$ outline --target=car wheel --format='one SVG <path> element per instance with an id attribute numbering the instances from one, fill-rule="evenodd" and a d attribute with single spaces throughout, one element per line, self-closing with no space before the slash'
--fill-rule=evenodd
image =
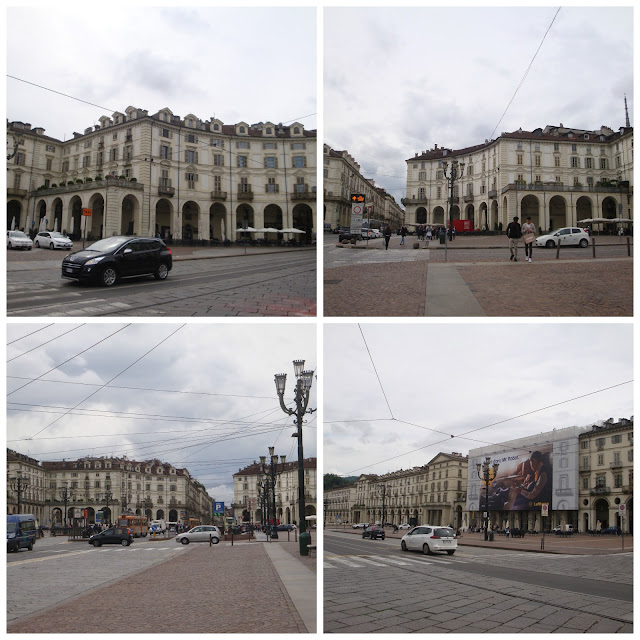
<path id="1" fill-rule="evenodd" d="M 129 540 L 125 539 L 124 538 L 121 542 L 122 546 L 129 546 L 130 542 Z"/>
<path id="2" fill-rule="evenodd" d="M 168 269 L 167 265 L 164 263 L 160 263 L 154 273 L 154 278 L 157 280 L 163 280 L 167 278 L 169 270 Z"/>
<path id="3" fill-rule="evenodd" d="M 547 240 L 545 246 L 548 248 L 554 248 L 555 246 L 555 242 L 552 240 Z"/>
<path id="4" fill-rule="evenodd" d="M 40 246 L 39 241 L 36 241 L 35 244 L 36 247 L 39 248 L 40 248 Z"/>
<path id="5" fill-rule="evenodd" d="M 9 250 L 10 249 L 13 249 L 13 247 L 10 241 L 7 246 Z"/>
<path id="6" fill-rule="evenodd" d="M 451 556 L 454 555 L 455 551 L 456 550 L 447 550 L 447 554 Z"/>
<path id="7" fill-rule="evenodd" d="M 31 251 L 32 247 L 28 247 L 27 250 Z"/>
<path id="8" fill-rule="evenodd" d="M 53 250 L 54 248 L 54 243 L 50 243 L 49 248 Z"/>
<path id="9" fill-rule="evenodd" d="M 96 547 L 100 547 L 102 543 L 101 542 L 100 540 L 94 540 L 93 542 L 93 546 Z"/>
<path id="10" fill-rule="evenodd" d="M 214 544 L 218 544 L 220 541 L 220 539 L 219 538 L 214 536 L 212 539 L 212 543 Z"/>
<path id="11" fill-rule="evenodd" d="M 184 545 L 190 544 L 189 543 L 189 539 L 187 538 L 183 538 L 179 541 Z"/>
<path id="12" fill-rule="evenodd" d="M 107 287 L 112 286 L 116 283 L 117 279 L 117 272 L 115 268 L 110 266 L 106 266 L 101 273 L 100 280 L 101 285 Z"/>
<path id="13" fill-rule="evenodd" d="M 402 551 L 407 551 L 407 547 L 405 541 L 402 541 L 401 543 L 401 547 Z"/>
<path id="14" fill-rule="evenodd" d="M 33 550 L 33 543 L 30 543 L 27 547 L 28 550 L 31 551 Z"/>
<path id="15" fill-rule="evenodd" d="M 580 240 L 579 245 L 582 248 L 586 248 L 588 245 L 589 244 L 587 239 L 584 238 Z"/>
<path id="16" fill-rule="evenodd" d="M 431 551 L 428 544 L 425 543 L 423 546 L 423 551 L 424 555 L 430 555 L 431 553 Z"/>

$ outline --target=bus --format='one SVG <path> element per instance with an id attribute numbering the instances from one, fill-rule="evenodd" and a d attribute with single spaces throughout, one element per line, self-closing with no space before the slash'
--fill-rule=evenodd
<path id="1" fill-rule="evenodd" d="M 148 520 L 146 516 L 132 515 L 121 515 L 118 520 L 118 526 L 129 528 L 131 533 L 135 538 L 141 537 L 146 537 L 148 532 Z"/>

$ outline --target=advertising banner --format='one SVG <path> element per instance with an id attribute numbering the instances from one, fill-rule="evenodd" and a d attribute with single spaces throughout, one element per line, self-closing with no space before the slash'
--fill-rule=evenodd
<path id="1" fill-rule="evenodd" d="M 495 477 L 490 477 L 488 496 L 488 511 L 541 511 L 543 504 L 550 503 L 552 498 L 553 466 L 552 444 L 537 445 L 531 452 L 520 452 L 502 453 L 491 457 L 491 463 L 499 463 L 498 471 Z M 479 505 L 481 510 L 487 510 L 486 489 L 483 485 L 479 497 Z"/>

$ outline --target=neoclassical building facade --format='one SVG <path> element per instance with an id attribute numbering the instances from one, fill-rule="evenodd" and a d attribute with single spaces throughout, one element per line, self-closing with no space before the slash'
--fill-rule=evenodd
<path id="1" fill-rule="evenodd" d="M 413 524 L 453 525 L 457 528 L 465 526 L 467 521 L 464 511 L 466 496 L 467 457 L 455 452 L 449 454 L 441 452 L 426 465 L 405 470 L 400 470 L 381 475 L 373 474 L 362 474 L 354 484 L 326 491 L 324 497 L 326 526 L 347 523 L 388 523 L 398 525 L 406 523 Z"/>
<path id="2" fill-rule="evenodd" d="M 167 238 L 191 240 L 235 240 L 239 228 L 296 228 L 305 232 L 304 238 L 311 243 L 316 226 L 316 131 L 306 131 L 299 121 L 286 126 L 269 122 L 250 125 L 244 121 L 230 126 L 213 117 L 205 121 L 192 114 L 182 118 L 166 108 L 152 115 L 145 110 L 129 106 L 125 111 L 101 117 L 98 124 L 64 142 L 47 136 L 43 128 L 20 122 L 10 122 L 7 126 L 7 226 L 32 231 L 43 225 L 50 230 L 64 231 L 77 238 L 84 230 L 83 208 L 91 211 L 86 220 L 87 236 L 92 239 L 115 235 L 161 236 Z"/>
<path id="3" fill-rule="evenodd" d="M 536 227 L 546 231 L 576 224 L 581 220 L 599 218 L 633 218 L 633 128 L 628 125 L 615 131 L 605 126 L 593 131 L 557 126 L 548 126 L 530 131 L 519 130 L 468 148 L 454 150 L 436 146 L 407 160 L 407 195 L 402 201 L 406 208 L 406 223 L 440 225 L 448 221 L 451 196 L 448 180 L 453 160 L 464 164 L 461 177 L 454 182 L 453 219 L 472 220 L 474 229 L 487 230 L 504 229 L 513 216 L 519 216 L 521 220 L 530 215 Z"/>
<path id="4" fill-rule="evenodd" d="M 270 518 L 273 512 L 273 492 L 271 487 L 270 462 L 254 462 L 233 475 L 234 497 L 232 506 L 234 519 L 238 522 L 265 523 L 268 511 Z M 297 523 L 299 515 L 298 474 L 298 462 L 287 462 L 285 455 L 274 465 L 275 487 L 275 501 L 276 517 L 281 523 L 288 524 Z M 304 471 L 305 517 L 317 514 L 317 458 L 304 458 Z"/>
<path id="5" fill-rule="evenodd" d="M 28 479 L 21 498 L 21 512 L 34 514 L 40 524 L 87 523 L 96 522 L 96 514 L 102 512 L 102 522 L 115 522 L 117 517 L 125 513 L 145 516 L 150 519 L 163 519 L 188 526 L 198 523 L 211 523 L 213 515 L 213 503 L 204 486 L 184 468 L 178 468 L 157 459 L 142 461 L 108 457 L 87 457 L 74 460 L 40 462 L 8 449 L 7 454 L 8 499 L 7 513 L 17 513 L 17 491 L 13 479 L 20 475 Z"/>
<path id="6" fill-rule="evenodd" d="M 351 194 L 364 194 L 366 211 L 370 218 L 378 220 L 394 229 L 398 228 L 402 223 L 404 216 L 404 212 L 391 195 L 382 188 L 376 186 L 373 180 L 365 178 L 361 173 L 360 166 L 352 156 L 346 151 L 335 151 L 326 143 L 323 148 L 323 182 L 324 204 L 324 223 L 330 225 L 332 229 L 343 226 L 350 226 L 351 214 Z"/>

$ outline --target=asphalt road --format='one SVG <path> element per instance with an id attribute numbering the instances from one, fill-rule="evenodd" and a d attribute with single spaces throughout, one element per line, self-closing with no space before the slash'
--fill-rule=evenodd
<path id="1" fill-rule="evenodd" d="M 51 260 L 34 262 L 9 270 L 7 277 L 7 316 L 127 316 L 134 315 L 157 316 L 231 316 L 236 315 L 259 316 L 316 315 L 316 252 L 293 252 L 261 255 L 252 255 L 214 259 L 175 261 L 167 280 L 161 282 L 149 277 L 127 279 L 110 288 L 91 286 L 85 287 L 74 281 L 62 279 L 60 275 L 60 262 Z"/>
<path id="2" fill-rule="evenodd" d="M 575 556 L 519 552 L 471 547 L 458 547 L 455 555 L 437 554 L 428 556 L 415 552 L 402 552 L 398 540 L 373 541 L 348 534 L 326 532 L 324 538 L 324 631 L 353 633 L 418 631 L 425 632 L 632 632 L 633 593 L 632 574 L 633 554 Z"/>

